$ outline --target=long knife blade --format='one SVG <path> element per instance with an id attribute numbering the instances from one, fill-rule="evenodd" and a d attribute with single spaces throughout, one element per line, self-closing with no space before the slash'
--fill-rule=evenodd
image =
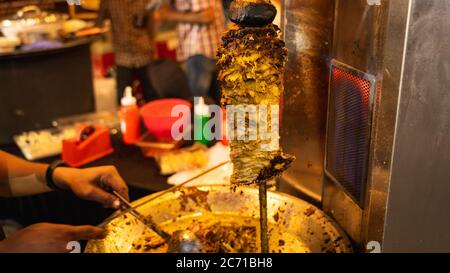
<path id="1" fill-rule="evenodd" d="M 153 222 L 151 218 L 145 217 L 133 208 L 133 206 L 122 196 L 117 192 L 113 190 L 113 194 L 117 197 L 118 197 L 122 204 L 125 208 L 130 210 L 130 212 L 128 212 L 147 227 L 156 233 L 164 239 L 166 240 L 170 239 L 170 235 L 162 230 Z"/>

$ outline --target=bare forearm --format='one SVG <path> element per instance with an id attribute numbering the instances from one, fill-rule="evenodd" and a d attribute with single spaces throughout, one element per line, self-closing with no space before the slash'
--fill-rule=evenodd
<path id="1" fill-rule="evenodd" d="M 46 185 L 45 178 L 45 173 L 47 168 L 47 164 L 42 164 L 29 162 L 16 157 L 2 151 L 0 151 L 0 196 L 9 197 L 32 195 L 51 191 Z"/>
<path id="2" fill-rule="evenodd" d="M 128 199 L 128 189 L 126 183 L 120 176 L 116 168 L 112 166 L 94 167 L 93 168 L 81 169 L 61 167 L 54 169 L 52 180 L 57 188 L 69 190 L 79 197 L 83 199 L 99 202 L 105 206 L 117 209 L 120 207 L 120 203 L 114 195 L 109 192 L 109 189 L 115 190 L 121 195 Z M 47 192 L 51 190 L 47 185 L 45 176 L 49 165 L 28 162 L 4 152 L 0 151 L 0 196 L 5 197 L 32 195 Z"/>

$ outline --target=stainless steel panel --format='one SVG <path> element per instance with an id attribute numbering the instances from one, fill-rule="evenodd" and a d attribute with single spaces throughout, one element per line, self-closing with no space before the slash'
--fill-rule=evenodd
<path id="1" fill-rule="evenodd" d="M 407 2 L 400 0 L 381 0 L 379 5 L 371 6 L 367 0 L 350 1 L 336 0 L 335 22 L 333 48 L 333 57 L 339 61 L 363 71 L 375 75 L 378 82 L 376 98 L 374 100 L 374 105 L 368 171 L 368 177 L 365 201 L 362 205 L 363 209 L 347 195 L 339 185 L 327 179 L 324 186 L 323 201 L 323 207 L 325 211 L 333 215 L 337 221 L 349 234 L 355 242 L 363 249 L 368 240 L 370 234 L 374 233 L 380 236 L 375 236 L 376 240 L 380 243 L 384 222 L 377 219 L 383 219 L 385 209 L 387 188 L 382 186 L 387 184 L 388 180 L 384 180 L 379 171 L 374 166 L 378 167 L 379 160 L 383 160 L 383 163 L 389 165 L 382 155 L 389 155 L 392 144 L 393 127 L 396 119 L 389 119 L 391 112 L 395 118 L 395 107 L 397 99 L 394 84 L 389 85 L 393 90 L 384 88 L 382 72 L 383 56 L 386 38 L 385 34 L 387 23 L 388 11 L 393 13 L 393 8 L 400 8 L 400 2 Z M 390 52 L 398 55 L 389 55 L 395 65 L 401 62 L 402 56 L 401 51 L 394 50 Z M 402 43 L 401 35 L 397 33 L 398 37 L 393 37 L 392 42 Z M 407 13 L 407 9 L 399 9 L 395 15 L 399 16 Z M 372 176 L 380 179 L 373 183 Z"/>
<path id="2" fill-rule="evenodd" d="M 450 199 L 450 97 L 449 89 L 450 85 L 450 2 L 446 0 L 436 0 L 432 1 L 412 0 L 411 7 L 406 52 L 400 91 L 401 93 L 397 121 L 391 178 L 390 183 L 383 248 L 384 252 L 450 252 L 450 219 L 449 215 Z"/>
<path id="3" fill-rule="evenodd" d="M 361 239 L 361 234 L 363 219 L 363 211 L 355 201 L 336 183 L 325 177 L 322 200 L 324 211 L 332 216 L 354 242 L 356 247 L 360 249 Z"/>
<path id="4" fill-rule="evenodd" d="M 378 72 L 378 79 L 381 83 L 378 94 L 374 110 L 374 116 L 372 129 L 371 154 L 369 166 L 369 175 L 368 179 L 369 187 L 365 207 L 361 235 L 361 241 L 366 242 L 374 241 L 382 243 L 385 220 L 386 206 L 388 192 L 389 178 L 392 157 L 393 143 L 402 66 L 403 58 L 404 45 L 406 37 L 406 27 L 408 15 L 408 5 L 409 1 L 401 0 L 391 0 L 388 7 L 382 6 L 386 18 L 383 24 L 384 40 L 384 44 L 383 55 L 381 59 L 383 66 Z"/>
<path id="5" fill-rule="evenodd" d="M 324 149 L 326 118 L 327 94 L 333 23 L 334 5 L 334 0 L 285 0 L 283 4 L 283 27 L 284 37 L 289 53 L 285 81 L 285 92 L 283 108 L 283 117 L 281 129 L 281 143 L 287 152 L 296 156 L 297 160 L 289 170 L 283 175 L 282 180 L 315 200 L 320 200 L 322 191 Z"/>
<path id="6" fill-rule="evenodd" d="M 334 32 L 333 51 L 333 57 L 338 60 L 362 71 L 372 74 L 376 74 L 381 62 L 382 38 L 381 33 L 383 25 L 383 11 L 388 4 L 388 0 L 380 1 L 380 5 L 370 4 L 375 1 L 361 0 L 336 0 L 336 6 Z"/>

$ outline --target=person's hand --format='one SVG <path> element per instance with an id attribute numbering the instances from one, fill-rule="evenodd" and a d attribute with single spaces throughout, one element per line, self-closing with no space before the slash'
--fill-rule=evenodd
<path id="1" fill-rule="evenodd" d="M 128 192 L 128 188 L 126 184 L 119 174 L 116 168 L 111 166 L 105 166 L 103 167 L 99 167 L 83 169 L 67 168 L 56 168 L 53 177 L 56 185 L 62 188 L 69 189 L 80 198 L 101 203 L 103 206 L 116 209 L 120 209 L 120 201 L 111 193 L 112 189 L 116 191 L 128 200 L 129 200 Z"/>
<path id="2" fill-rule="evenodd" d="M 105 230 L 97 227 L 89 226 L 75 226 L 41 223 L 29 226 L 13 234 L 6 239 L 0 242 L 0 253 L 66 253 L 72 250 L 68 247 L 68 243 L 74 241 L 96 239 L 103 239 L 108 234 Z"/>

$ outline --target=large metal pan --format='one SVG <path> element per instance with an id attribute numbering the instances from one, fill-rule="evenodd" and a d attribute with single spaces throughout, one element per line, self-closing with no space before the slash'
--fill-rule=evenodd
<path id="1" fill-rule="evenodd" d="M 151 216 L 157 224 L 170 223 L 188 217 L 204 214 L 212 214 L 220 219 L 226 216 L 259 218 L 258 188 L 245 187 L 238 188 L 235 193 L 231 191 L 229 185 L 223 186 L 204 186 L 183 188 L 173 193 L 168 193 L 139 207 L 138 211 L 144 215 Z M 268 211 L 269 225 L 274 226 L 276 231 L 299 240 L 306 248 L 288 250 L 285 252 L 335 252 L 339 253 L 352 252 L 352 248 L 349 240 L 337 224 L 320 210 L 307 202 L 288 195 L 276 192 L 268 192 Z M 89 241 L 85 251 L 100 253 L 124 253 L 131 252 L 133 243 L 141 237 L 145 228 L 139 221 L 130 221 L 132 215 L 126 215 L 126 218 L 117 218 L 108 224 L 106 228 L 110 231 L 106 239 Z M 133 202 L 133 206 L 139 204 L 151 198 L 151 195 Z"/>

